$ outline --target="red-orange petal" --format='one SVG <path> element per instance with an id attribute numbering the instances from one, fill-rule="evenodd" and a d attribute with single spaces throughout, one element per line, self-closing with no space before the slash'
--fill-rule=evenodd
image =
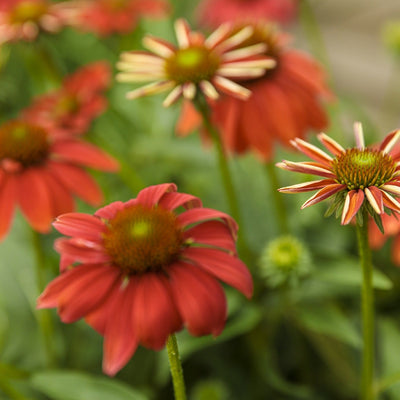
<path id="1" fill-rule="evenodd" d="M 114 172 L 119 169 L 119 165 L 116 160 L 95 146 L 85 142 L 76 140 L 59 140 L 52 145 L 51 150 L 52 154 L 54 154 L 54 158 L 84 166 L 101 170 Z"/>
<path id="2" fill-rule="evenodd" d="M 147 347 L 155 350 L 159 350 L 164 347 L 168 336 L 182 327 L 182 321 L 172 297 L 172 291 L 167 278 L 161 274 L 153 273 L 149 273 L 136 277 L 136 286 L 132 313 L 136 336 L 140 343 Z"/>
<path id="3" fill-rule="evenodd" d="M 352 190 L 348 192 L 345 202 L 342 214 L 342 219 L 341 224 L 344 225 L 350 223 L 353 218 L 359 210 L 364 200 L 364 191 L 360 190 Z"/>
<path id="4" fill-rule="evenodd" d="M 206 335 L 211 333 L 215 336 L 219 335 L 223 330 L 225 323 L 227 311 L 226 300 L 224 292 L 220 284 L 212 277 L 207 273 L 199 268 L 189 264 L 180 262 L 173 265 L 169 268 L 169 272 L 173 296 L 178 309 L 185 324 L 190 333 L 196 336 Z"/>
<path id="5" fill-rule="evenodd" d="M 15 209 L 15 205 L 17 201 L 17 193 L 16 180 L 14 176 L 4 176 L 1 182 L 0 187 L 0 240 L 8 233 L 11 223 Z"/>
<path id="6" fill-rule="evenodd" d="M 94 216 L 86 214 L 80 213 L 68 213 L 66 214 L 59 215 L 53 223 L 53 226 L 61 233 L 68 236 L 75 236 L 80 237 L 84 239 L 98 241 L 102 239 L 102 234 L 105 230 L 105 226 L 103 222 L 98 218 Z"/>
<path id="7" fill-rule="evenodd" d="M 147 187 L 140 191 L 136 197 L 136 201 L 140 204 L 144 206 L 151 207 L 158 203 L 165 193 L 172 192 L 176 192 L 177 188 L 175 184 L 171 183 L 164 183 L 166 184 L 155 185 Z"/>
<path id="8" fill-rule="evenodd" d="M 51 227 L 51 223 L 54 217 L 52 210 L 52 205 L 50 193 L 51 188 L 47 186 L 47 181 L 43 178 L 41 168 L 27 168 L 19 176 L 17 180 L 17 191 L 18 201 L 22 211 L 32 227 L 39 232 L 46 233 L 50 231 Z"/>
<path id="9" fill-rule="evenodd" d="M 158 203 L 159 206 L 172 211 L 181 206 L 187 209 L 202 207 L 202 202 L 198 197 L 188 194 L 184 193 L 170 192 L 166 192 L 161 198 Z"/>
<path id="10" fill-rule="evenodd" d="M 184 238 L 192 240 L 197 244 L 204 244 L 219 247 L 227 250 L 233 253 L 236 253 L 236 244 L 231 232 L 227 226 L 219 221 L 213 220 L 211 221 L 207 221 L 197 225 L 189 229 L 184 232 Z"/>
<path id="11" fill-rule="evenodd" d="M 248 299 L 252 296 L 253 290 L 253 281 L 249 271 L 243 262 L 237 258 L 220 250 L 202 248 L 190 247 L 185 249 L 182 255 L 184 259 L 192 261 L 208 273 L 235 288 L 245 295 Z"/>
<path id="12" fill-rule="evenodd" d="M 132 309 L 134 302 L 136 284 L 134 279 L 130 279 L 127 284 L 114 289 L 110 296 L 112 303 L 109 309 L 108 319 L 106 323 L 103 348 L 103 372 L 108 375 L 113 376 L 127 363 L 134 353 L 138 345 L 138 341 L 132 316 Z"/>

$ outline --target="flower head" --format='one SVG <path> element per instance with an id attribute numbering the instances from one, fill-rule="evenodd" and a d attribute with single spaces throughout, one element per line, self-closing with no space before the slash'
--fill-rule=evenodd
<path id="1" fill-rule="evenodd" d="M 264 43 L 266 50 L 264 55 L 275 60 L 276 66 L 258 78 L 241 82 L 241 85 L 251 92 L 251 97 L 246 101 L 228 96 L 223 96 L 216 102 L 211 103 L 212 115 L 213 122 L 219 129 L 225 148 L 232 153 L 239 154 L 252 150 L 262 161 L 267 161 L 273 158 L 274 149 L 277 142 L 286 146 L 290 146 L 290 140 L 299 137 L 304 137 L 310 129 L 321 130 L 326 128 L 328 122 L 322 103 L 322 99 L 330 99 L 332 96 L 326 85 L 323 71 L 317 63 L 306 55 L 298 51 L 288 48 L 285 44 L 288 38 L 271 25 L 261 24 L 253 24 L 253 34 L 245 41 L 244 46 L 251 46 L 257 43 Z M 196 111 L 186 111 L 191 106 L 187 104 L 177 126 L 177 133 L 183 135 L 190 133 L 201 121 L 196 115 Z"/>
<path id="2" fill-rule="evenodd" d="M 106 62 L 99 61 L 84 66 L 74 73 L 65 79 L 61 88 L 55 91 L 37 97 L 31 106 L 24 111 L 24 118 L 57 134 L 82 134 L 86 133 L 93 119 L 103 112 L 107 105 L 105 97 L 103 93 L 109 85 L 111 76 L 110 67 Z"/>
<path id="3" fill-rule="evenodd" d="M 222 25 L 206 39 L 200 32 L 191 31 L 185 20 L 180 19 L 175 22 L 175 29 L 178 43 L 177 47 L 161 39 L 146 35 L 142 44 L 152 52 L 135 51 L 123 53 L 117 67 L 121 71 L 117 76 L 117 80 L 124 82 L 153 82 L 147 85 L 127 93 L 127 98 L 133 99 L 138 97 L 170 90 L 169 94 L 164 101 L 164 106 L 169 106 L 181 96 L 192 101 L 199 89 L 207 98 L 215 100 L 219 97 L 218 91 L 246 100 L 250 95 L 250 91 L 233 81 L 240 79 L 248 79 L 264 75 L 266 68 L 274 67 L 275 61 L 259 54 L 265 51 L 265 44 L 259 43 L 236 50 L 234 49 L 250 37 L 253 31 L 252 27 L 244 27 L 234 35 L 229 24 Z"/>
<path id="4" fill-rule="evenodd" d="M 266 281 L 269 286 L 276 287 L 285 284 L 296 285 L 300 279 L 308 275 L 312 267 L 311 257 L 309 252 L 302 242 L 295 237 L 289 235 L 285 235 L 277 238 L 268 243 L 261 255 L 259 263 L 261 275 Z"/>
<path id="5" fill-rule="evenodd" d="M 198 10 L 198 18 L 203 26 L 214 28 L 225 22 L 235 22 L 242 21 L 247 22 L 251 21 L 256 22 L 262 22 L 269 21 L 283 23 L 287 23 L 294 19 L 297 12 L 297 0 L 203 0 L 200 4 Z"/>
<path id="6" fill-rule="evenodd" d="M 74 210 L 74 201 L 72 196 L 76 195 L 92 205 L 98 205 L 102 200 L 102 195 L 100 190 L 88 173 L 84 170 L 85 166 L 107 171 L 114 171 L 118 168 L 116 161 L 92 145 L 73 138 L 63 138 L 53 135 L 44 128 L 21 119 L 8 121 L 0 126 L 0 240 L 8 232 L 16 205 L 18 205 L 32 227 L 36 230 L 44 233 L 50 230 L 52 221 L 57 215 Z"/>
<path id="7" fill-rule="evenodd" d="M 115 33 L 130 33 L 135 27 L 139 18 L 145 15 L 156 16 L 164 15 L 168 10 L 168 3 L 163 0 L 86 0 L 81 8 L 81 10 L 76 20 L 76 26 L 86 31 L 91 31 L 96 33 L 101 36 L 106 36 Z"/>
<path id="8" fill-rule="evenodd" d="M 54 3 L 48 0 L 2 0 L 0 4 L 0 43 L 22 40 L 34 40 L 41 30 L 52 33 L 57 32 L 64 26 L 71 21 L 74 13 L 75 1 Z"/>
<path id="9" fill-rule="evenodd" d="M 283 161 L 277 164 L 278 167 L 291 171 L 320 176 L 325 179 L 299 184 L 279 189 L 280 192 L 289 193 L 297 193 L 318 190 L 314 195 L 303 204 L 302 208 L 315 204 L 336 194 L 336 199 L 330 212 L 342 209 L 341 224 L 348 224 L 363 206 L 375 218 L 383 214 L 387 209 L 400 212 L 400 204 L 392 195 L 400 195 L 400 181 L 399 166 L 400 154 L 390 154 L 389 152 L 400 137 L 400 129 L 389 133 L 377 148 L 365 147 L 361 123 L 355 123 L 354 127 L 357 147 L 345 149 L 330 137 L 322 133 L 318 135 L 318 139 L 333 156 L 333 157 L 315 146 L 300 139 L 296 139 L 292 141 L 293 146 L 313 160 L 312 162 L 299 162 Z"/>
<path id="10" fill-rule="evenodd" d="M 57 307 L 62 321 L 72 322 L 84 317 L 87 323 L 104 336 L 104 351 L 103 370 L 108 374 L 113 375 L 124 366 L 140 344 L 152 349 L 161 350 L 170 334 L 181 329 L 184 323 L 192 335 L 220 334 L 224 327 L 226 316 L 226 299 L 219 280 L 231 285 L 249 297 L 252 293 L 252 279 L 246 267 L 237 257 L 235 246 L 237 225 L 231 217 L 221 212 L 203 207 L 199 199 L 191 195 L 177 192 L 175 184 L 160 184 L 143 189 L 136 198 L 124 203 L 119 201 L 98 210 L 94 215 L 75 213 L 59 216 L 54 224 L 55 228 L 71 238 L 61 238 L 56 243 L 56 248 L 61 254 L 61 275 L 50 283 L 38 300 L 38 308 Z M 187 210 L 178 214 L 176 210 L 181 207 Z"/>

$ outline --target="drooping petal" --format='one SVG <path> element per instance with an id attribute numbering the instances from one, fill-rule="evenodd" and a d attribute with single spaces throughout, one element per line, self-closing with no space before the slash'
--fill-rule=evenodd
<path id="1" fill-rule="evenodd" d="M 253 281 L 249 271 L 243 262 L 237 258 L 229 254 L 219 250 L 193 247 L 189 247 L 183 251 L 182 258 L 186 260 L 194 263 L 210 274 L 238 290 L 248 298 L 252 297 L 253 289 Z"/>
<path id="2" fill-rule="evenodd" d="M 343 225 L 350 223 L 353 218 L 359 210 L 364 200 L 364 191 L 360 190 L 353 190 L 349 191 L 346 197 L 344 206 L 342 214 L 342 218 L 341 223 Z"/>
<path id="3" fill-rule="evenodd" d="M 16 180 L 14 176 L 10 175 L 11 176 L 6 176 L 1 180 L 0 187 L 0 239 L 2 239 L 7 233 L 10 227 L 14 212 L 15 207 L 17 200 L 17 193 Z"/>
<path id="4" fill-rule="evenodd" d="M 338 143 L 334 140 L 325 134 L 321 133 L 317 135 L 317 137 L 322 144 L 334 155 L 337 156 L 344 152 L 345 151 L 343 147 Z"/>
<path id="5" fill-rule="evenodd" d="M 52 212 L 53 216 L 56 216 L 65 213 L 74 211 L 75 205 L 74 200 L 70 191 L 52 174 L 51 170 L 43 169 L 42 173 L 43 177 L 46 181 L 48 187 L 51 188 L 50 193 L 51 202 L 52 206 Z"/>
<path id="6" fill-rule="evenodd" d="M 135 200 L 140 204 L 144 206 L 151 207 L 157 204 L 161 199 L 165 193 L 172 192 L 176 192 L 177 188 L 175 184 L 171 183 L 167 183 L 165 184 L 155 185 L 147 187 L 139 192 Z"/>
<path id="7" fill-rule="evenodd" d="M 319 162 L 329 167 L 331 163 L 332 159 L 330 156 L 320 149 L 315 146 L 311 144 L 306 142 L 300 138 L 296 138 L 291 142 L 294 147 L 295 147 L 304 154 L 311 158 L 312 159 L 317 162 Z"/>
<path id="8" fill-rule="evenodd" d="M 376 187 L 374 186 L 370 186 L 372 187 L 366 188 L 364 190 L 365 194 L 369 202 L 377 214 L 381 214 L 384 213 L 384 207 L 383 202 L 382 191 Z"/>
<path id="9" fill-rule="evenodd" d="M 379 150 L 380 150 L 385 153 L 388 153 L 393 147 L 400 137 L 400 130 L 395 130 L 387 135 L 380 145 Z"/>
<path id="10" fill-rule="evenodd" d="M 197 244 L 204 244 L 219 247 L 227 250 L 233 253 L 236 253 L 236 247 L 234 239 L 231 232 L 227 226 L 219 221 L 211 220 L 212 221 L 207 221 L 197 225 L 189 229 L 184 232 L 184 238 L 187 240 L 193 240 Z"/>
<path id="11" fill-rule="evenodd" d="M 135 279 L 132 277 L 126 285 L 122 285 L 114 290 L 110 296 L 112 301 L 112 305 L 110 305 L 104 336 L 103 353 L 103 372 L 108 375 L 113 376 L 129 361 L 136 349 L 138 344 L 138 339 L 136 334 L 132 316 L 132 309 L 134 301 L 136 286 Z"/>
<path id="12" fill-rule="evenodd" d="M 52 308 L 58 306 L 60 297 L 63 291 L 74 285 L 82 280 L 86 282 L 86 277 L 90 277 L 97 273 L 104 266 L 97 264 L 92 264 L 88 265 L 82 265 L 75 267 L 56 277 L 53 281 L 49 283 L 43 292 L 38 298 L 37 303 L 37 308 Z"/>
<path id="13" fill-rule="evenodd" d="M 186 211 L 180 214 L 177 218 L 177 220 L 181 226 L 185 227 L 186 226 L 204 221 L 215 219 L 221 219 L 230 229 L 234 238 L 236 239 L 237 232 L 238 230 L 238 226 L 234 219 L 227 214 L 216 210 L 205 208 L 195 208 Z"/>
<path id="14" fill-rule="evenodd" d="M 169 335 L 182 327 L 182 321 L 172 297 L 171 289 L 168 280 L 164 275 L 155 273 L 147 273 L 134 279 L 137 281 L 135 289 L 134 303 L 132 309 L 132 313 L 135 330 L 135 334 L 140 343 L 147 347 L 156 350 L 160 350 L 164 346 Z"/>
<path id="15" fill-rule="evenodd" d="M 73 193 L 87 202 L 92 205 L 98 205 L 102 202 L 103 196 L 99 187 L 90 175 L 80 167 L 62 163 L 49 161 L 49 165 L 51 168 L 53 174 Z"/>
<path id="16" fill-rule="evenodd" d="M 215 337 L 220 334 L 225 324 L 227 311 L 225 295 L 221 286 L 216 280 L 207 273 L 195 266 L 182 262 L 173 265 L 168 269 L 169 273 L 172 291 L 174 299 L 180 314 L 190 333 L 196 336 L 204 335 L 212 333 Z"/>
<path id="17" fill-rule="evenodd" d="M 315 204 L 328 198 L 334 194 L 345 189 L 347 185 L 337 184 L 332 184 L 325 187 L 320 190 L 313 196 L 306 201 L 301 207 L 301 209 L 303 209 L 307 207 Z"/>
<path id="18" fill-rule="evenodd" d="M 53 223 L 53 226 L 61 233 L 68 236 L 76 236 L 85 239 L 94 241 L 98 241 L 102 239 L 102 233 L 105 229 L 104 223 L 98 218 L 94 216 L 86 214 L 80 213 L 69 213 L 67 214 L 59 215 Z"/>
<path id="19" fill-rule="evenodd" d="M 17 180 L 17 191 L 18 201 L 22 211 L 33 228 L 39 232 L 46 233 L 50 231 L 52 221 L 54 217 L 52 210 L 52 205 L 50 193 L 50 189 L 47 185 L 47 181 L 41 176 L 41 168 L 26 168 L 19 176 Z"/>
<path id="20" fill-rule="evenodd" d="M 321 179 L 323 180 L 311 181 L 293 185 L 287 187 L 279 188 L 278 191 L 284 193 L 298 193 L 311 191 L 324 188 L 325 187 L 329 185 L 337 183 L 336 182 L 336 181 L 332 179 Z"/>
<path id="21" fill-rule="evenodd" d="M 277 167 L 283 169 L 295 172 L 298 172 L 307 174 L 311 174 L 335 179 L 336 177 L 334 173 L 330 169 L 325 167 L 321 164 L 312 162 L 293 162 L 285 160 L 276 164 Z"/>
<path id="22" fill-rule="evenodd" d="M 400 212 L 400 204 L 397 200 L 387 193 L 383 191 L 382 190 L 383 203 L 385 206 L 389 208 L 398 212 Z"/>
<path id="23" fill-rule="evenodd" d="M 104 207 L 103 207 L 96 211 L 94 215 L 97 217 L 99 217 L 107 220 L 111 219 L 115 216 L 117 212 L 125 208 L 125 204 L 121 201 L 116 201 Z"/>
<path id="24" fill-rule="evenodd" d="M 114 285 L 120 281 L 120 272 L 117 268 L 99 264 L 98 268 L 93 269 L 89 272 L 83 274 L 61 292 L 58 301 L 58 310 L 61 320 L 65 323 L 71 323 L 85 316 L 93 310 L 101 306 L 102 301 L 107 301 Z"/>
<path id="25" fill-rule="evenodd" d="M 55 240 L 54 247 L 56 251 L 62 254 L 67 254 L 77 262 L 86 263 L 106 263 L 111 261 L 110 257 L 105 253 L 102 247 L 95 242 L 79 238 L 73 238 L 69 239 L 63 238 Z"/>
<path id="26" fill-rule="evenodd" d="M 85 142 L 76 140 L 59 140 L 53 144 L 51 150 L 54 155 L 54 158 L 85 166 L 101 170 L 114 172 L 119 169 L 119 165 L 117 161 L 97 147 Z"/>
<path id="27" fill-rule="evenodd" d="M 197 197 L 189 194 L 173 192 L 166 192 L 161 198 L 158 203 L 159 206 L 172 211 L 181 206 L 187 209 L 202 207 L 202 201 Z"/>

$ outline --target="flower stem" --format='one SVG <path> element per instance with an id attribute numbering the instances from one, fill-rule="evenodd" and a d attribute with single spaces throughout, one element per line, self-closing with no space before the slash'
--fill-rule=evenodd
<path id="1" fill-rule="evenodd" d="M 167 349 L 170 367 L 173 384 L 175 397 L 175 400 L 186 400 L 186 396 L 185 385 L 183 375 L 183 371 L 180 359 L 177 342 L 175 334 L 171 334 L 168 339 L 167 344 Z"/>
<path id="2" fill-rule="evenodd" d="M 287 234 L 291 231 L 289 229 L 288 218 L 286 208 L 283 197 L 278 191 L 278 188 L 282 186 L 279 183 L 276 168 L 273 163 L 268 162 L 266 165 L 266 171 L 269 178 L 269 181 L 272 192 L 272 197 L 275 209 L 276 216 L 281 234 Z"/>
<path id="3" fill-rule="evenodd" d="M 210 113 L 208 105 L 204 99 L 200 96 L 195 98 L 194 104 L 202 117 L 204 125 L 207 131 L 211 136 L 215 144 L 218 155 L 218 162 L 221 173 L 226 194 L 232 216 L 240 226 L 240 215 L 238 203 L 234 188 L 233 181 L 229 169 L 226 153 L 223 147 L 220 136 L 211 121 Z"/>
<path id="4" fill-rule="evenodd" d="M 198 95 L 193 102 L 196 108 L 200 113 L 202 117 L 204 125 L 207 131 L 211 136 L 215 144 L 217 151 L 219 168 L 221 173 L 223 184 L 228 202 L 231 216 L 234 218 L 238 225 L 243 230 L 243 225 L 238 201 L 229 168 L 227 156 L 221 140 L 220 135 L 211 120 L 209 107 L 204 97 Z M 252 255 L 250 250 L 244 240 L 243 235 L 238 235 L 238 247 L 243 259 L 249 263 Z"/>
<path id="5" fill-rule="evenodd" d="M 38 315 L 39 326 L 41 330 L 45 348 L 48 367 L 51 367 L 55 365 L 55 357 L 53 345 L 54 330 L 49 310 L 43 309 Z M 45 271 L 45 256 L 41 240 L 40 234 L 32 229 L 32 241 L 35 255 L 36 277 L 38 290 L 39 294 L 43 291 L 46 284 Z"/>
<path id="6" fill-rule="evenodd" d="M 374 394 L 373 380 L 374 376 L 374 306 L 372 280 L 372 271 L 371 252 L 368 240 L 368 215 L 364 211 L 363 226 L 357 225 L 357 234 L 359 253 L 363 276 L 361 292 L 362 325 L 363 333 L 362 375 L 361 378 L 361 400 L 374 400 Z"/>

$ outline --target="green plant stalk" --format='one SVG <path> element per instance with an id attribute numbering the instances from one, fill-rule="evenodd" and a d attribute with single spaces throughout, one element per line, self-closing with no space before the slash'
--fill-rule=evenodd
<path id="1" fill-rule="evenodd" d="M 363 221 L 363 226 L 357 225 L 357 234 L 359 254 L 363 277 L 361 291 L 361 305 L 362 319 L 363 341 L 362 363 L 361 386 L 361 400 L 374 400 L 374 310 L 374 297 L 372 282 L 372 268 L 371 251 L 368 240 L 368 214 L 364 210 Z"/>
<path id="2" fill-rule="evenodd" d="M 276 213 L 276 217 L 281 234 L 290 234 L 287 212 L 283 197 L 278 191 L 278 189 L 281 185 L 279 184 L 276 167 L 273 163 L 269 162 L 266 165 L 266 170 L 269 180 L 269 185 L 272 191 L 272 198 L 274 205 Z"/>
<path id="3" fill-rule="evenodd" d="M 186 395 L 184 379 L 182 366 L 179 354 L 177 342 L 175 334 L 171 334 L 167 341 L 167 350 L 170 367 L 171 374 L 174 388 L 175 400 L 186 400 Z"/>
<path id="4" fill-rule="evenodd" d="M 48 367 L 54 367 L 55 365 L 54 341 L 53 342 L 54 334 L 54 330 L 50 313 L 48 309 L 44 309 L 39 311 L 37 316 L 39 325 L 44 343 Z M 36 276 L 38 291 L 40 294 L 44 289 L 46 284 L 45 273 L 45 257 L 39 233 L 32 229 L 32 240 L 35 257 L 35 264 Z"/>
<path id="5" fill-rule="evenodd" d="M 203 123 L 207 131 L 211 136 L 216 148 L 218 156 L 218 162 L 221 173 L 226 194 L 229 205 L 230 211 L 233 217 L 240 226 L 240 219 L 241 221 L 237 198 L 235 192 L 232 178 L 229 169 L 226 153 L 223 147 L 220 136 L 211 121 L 210 113 L 208 105 L 202 97 L 198 96 L 194 101 L 194 104 L 202 117 Z"/>
<path id="6" fill-rule="evenodd" d="M 243 228 L 243 225 L 239 205 L 229 167 L 227 156 L 221 140 L 220 135 L 214 126 L 211 120 L 210 111 L 209 107 L 203 95 L 197 95 L 193 101 L 194 105 L 201 115 L 204 126 L 207 131 L 211 136 L 217 150 L 218 158 L 218 163 L 222 178 L 224 188 L 228 202 L 231 215 L 237 223 L 239 227 Z M 244 260 L 249 262 L 251 258 L 251 253 L 242 235 L 238 235 L 238 246 L 241 251 Z"/>

